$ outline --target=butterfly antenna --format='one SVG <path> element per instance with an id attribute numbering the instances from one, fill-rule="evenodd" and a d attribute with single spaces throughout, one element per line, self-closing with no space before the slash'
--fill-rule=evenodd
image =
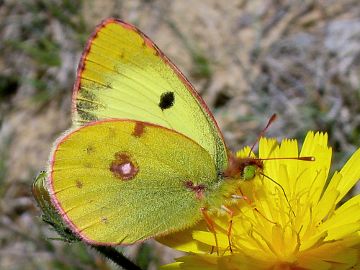
<path id="1" fill-rule="evenodd" d="M 293 160 L 310 161 L 315 161 L 315 157 L 313 156 L 307 156 L 303 157 L 281 157 L 265 158 L 255 158 L 253 159 L 265 161 L 272 160 Z"/>
<path id="2" fill-rule="evenodd" d="M 271 181 L 279 187 L 281 188 L 279 189 L 281 189 L 288 204 L 292 213 L 294 216 L 295 217 L 296 217 L 295 213 L 292 208 L 288 198 L 284 189 L 280 184 L 270 177 L 260 172 L 260 176 L 261 175 L 265 177 Z"/>
<path id="3" fill-rule="evenodd" d="M 249 152 L 248 157 L 250 157 L 251 153 L 256 145 L 259 141 L 262 136 L 263 138 L 263 136 L 271 124 L 276 120 L 277 116 L 276 114 L 273 114 L 268 121 L 267 125 L 265 127 L 259 134 L 255 142 L 252 146 Z"/>

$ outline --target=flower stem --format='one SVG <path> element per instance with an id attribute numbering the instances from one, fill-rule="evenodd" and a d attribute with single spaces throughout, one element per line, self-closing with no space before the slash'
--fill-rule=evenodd
<path id="1" fill-rule="evenodd" d="M 112 261 L 119 266 L 125 269 L 132 270 L 142 270 L 140 267 L 135 264 L 114 248 L 109 246 L 90 246 Z"/>

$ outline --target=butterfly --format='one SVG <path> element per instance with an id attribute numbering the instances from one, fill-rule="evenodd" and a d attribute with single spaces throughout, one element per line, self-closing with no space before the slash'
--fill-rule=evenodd
<path id="1" fill-rule="evenodd" d="M 71 230 L 84 241 L 97 245 L 109 245 L 128 244 L 186 229 L 203 219 L 211 226 L 211 215 L 232 202 L 231 195 L 238 189 L 242 171 L 249 166 L 259 167 L 258 163 L 248 158 L 244 164 L 228 150 L 221 132 L 210 110 L 191 84 L 177 68 L 147 36 L 134 26 L 117 19 L 110 18 L 100 24 L 90 38 L 80 60 L 72 98 L 72 127 L 56 141 L 50 156 L 47 182 L 52 202 Z M 250 170 L 249 180 L 257 172 Z"/>

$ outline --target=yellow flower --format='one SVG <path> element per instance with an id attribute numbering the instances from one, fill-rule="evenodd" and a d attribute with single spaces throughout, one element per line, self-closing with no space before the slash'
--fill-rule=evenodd
<path id="1" fill-rule="evenodd" d="M 192 241 L 187 241 L 173 245 L 192 254 L 177 259 L 176 263 L 164 266 L 164 269 L 219 269 L 223 270 L 250 269 L 298 270 L 303 269 L 360 269 L 360 194 L 344 202 L 340 201 L 357 182 L 360 177 L 360 149 L 356 151 L 340 172 L 335 172 L 331 180 L 327 182 L 330 167 L 332 151 L 327 144 L 327 134 L 308 132 L 299 155 L 297 140 L 283 140 L 280 145 L 274 139 L 261 139 L 259 145 L 259 158 L 310 156 L 315 157 L 315 161 L 306 161 L 285 159 L 269 160 L 264 161 L 263 176 L 259 172 L 254 179 L 241 183 L 241 191 L 245 198 L 230 207 L 234 212 L 232 229 L 230 234 L 231 248 L 230 252 L 228 236 L 229 226 L 229 216 L 214 217 L 220 256 L 213 252 L 209 252 L 214 245 L 214 235 L 201 225 L 192 234 Z M 241 157 L 246 157 L 249 152 L 249 147 L 236 154 Z M 269 177 L 279 184 L 272 182 Z"/>

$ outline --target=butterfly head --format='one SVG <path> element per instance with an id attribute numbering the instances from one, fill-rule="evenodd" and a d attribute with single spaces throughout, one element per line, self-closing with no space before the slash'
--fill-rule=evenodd
<path id="1" fill-rule="evenodd" d="M 229 160 L 229 165 L 227 169 L 224 173 L 225 177 L 233 178 L 234 179 L 238 179 L 246 181 L 251 180 L 255 177 L 257 173 L 262 172 L 264 168 L 264 164 L 263 160 L 251 157 L 238 157 L 232 156 Z"/>

